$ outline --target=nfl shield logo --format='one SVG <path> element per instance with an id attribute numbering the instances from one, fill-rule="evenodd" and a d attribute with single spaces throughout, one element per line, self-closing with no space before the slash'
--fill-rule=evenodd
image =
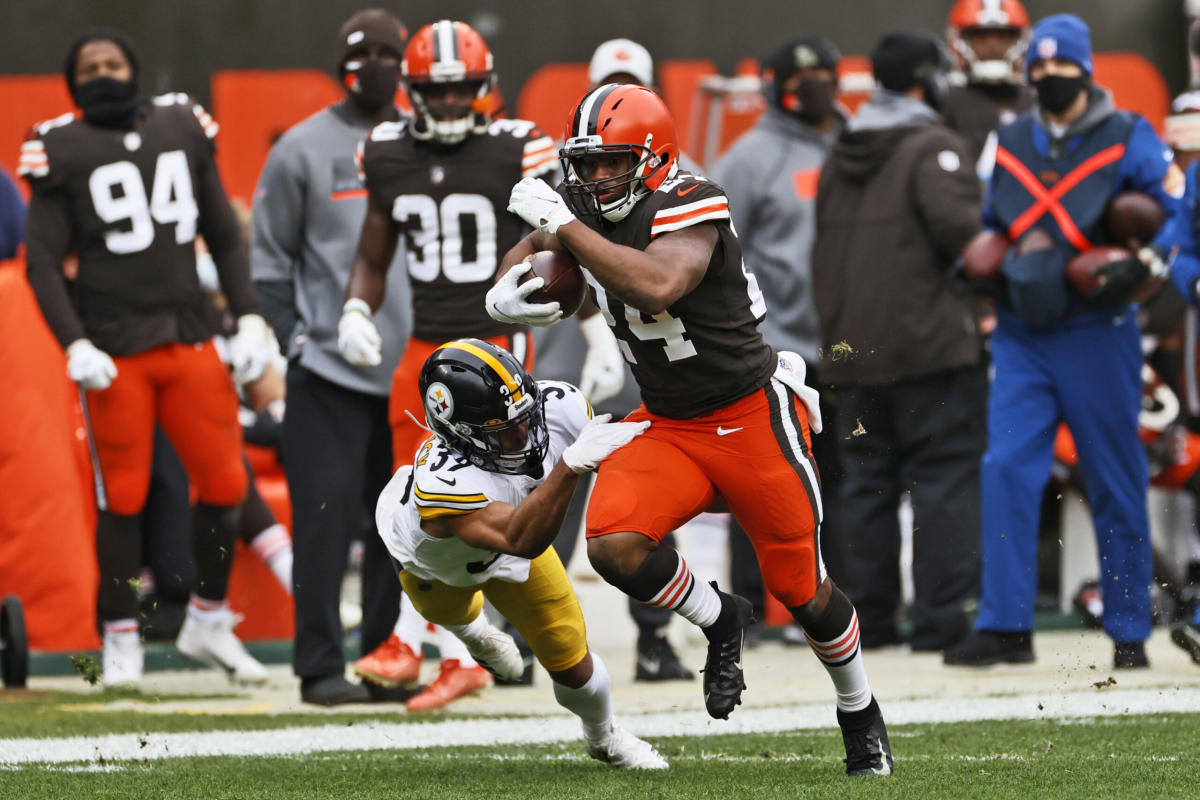
<path id="1" fill-rule="evenodd" d="M 123 143 L 127 150 L 131 151 L 135 151 L 140 148 L 142 141 L 140 135 L 136 132 L 128 132 L 123 139 Z"/>
<path id="2" fill-rule="evenodd" d="M 1039 40 L 1037 44 L 1037 53 L 1040 58 L 1045 59 L 1053 58 L 1056 54 L 1057 50 L 1057 42 L 1055 38 L 1051 37 L 1046 37 Z"/>
<path id="3" fill-rule="evenodd" d="M 445 176 L 445 172 L 443 167 L 439 165 L 431 166 L 430 175 L 431 182 L 435 185 L 441 184 L 444 180 Z"/>

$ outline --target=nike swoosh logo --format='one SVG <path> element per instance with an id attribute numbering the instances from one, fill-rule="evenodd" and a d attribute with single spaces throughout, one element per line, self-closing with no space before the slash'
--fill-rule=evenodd
<path id="1" fill-rule="evenodd" d="M 457 479 L 448 480 L 440 476 L 436 476 L 439 480 L 448 485 L 452 486 L 456 485 Z"/>
<path id="2" fill-rule="evenodd" d="M 724 436 L 743 430 L 743 427 L 731 428 L 724 428 L 719 426 L 717 430 L 717 436 Z"/>
<path id="3" fill-rule="evenodd" d="M 682 197 L 686 195 L 697 188 L 699 184 L 695 184 L 685 189 L 680 187 L 677 191 L 677 196 Z"/>

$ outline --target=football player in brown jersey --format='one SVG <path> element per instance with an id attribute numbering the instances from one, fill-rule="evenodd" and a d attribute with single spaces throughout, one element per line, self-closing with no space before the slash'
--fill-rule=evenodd
<path id="1" fill-rule="evenodd" d="M 403 81 L 413 106 L 413 118 L 374 127 L 361 148 L 361 166 L 369 198 L 339 330 L 339 348 L 350 364 L 378 364 L 381 339 L 370 317 L 383 301 L 388 269 L 399 240 L 403 236 L 413 299 L 413 331 L 392 381 L 389 408 L 395 466 L 409 465 L 427 433 L 415 420 L 424 418 L 418 376 L 422 364 L 444 341 L 466 337 L 481 338 L 511 351 L 527 370 L 532 367 L 533 351 L 526 325 L 494 320 L 484 311 L 483 300 L 496 275 L 500 255 L 513 246 L 528 229 L 520 219 L 505 212 L 512 183 L 524 177 L 539 179 L 558 168 L 553 141 L 528 121 L 490 119 L 486 112 L 495 84 L 492 54 L 483 38 L 466 23 L 443 20 L 419 29 L 408 42 L 402 62 Z M 356 671 L 366 679 L 393 684 L 415 682 L 418 674 L 420 643 L 426 624 L 406 596 L 395 634 L 376 650 L 356 663 Z M 439 631 L 443 669 L 431 687 L 407 703 L 414 711 L 435 708 L 490 683 L 490 678 L 448 632 Z"/>
<path id="2" fill-rule="evenodd" d="M 610 84 L 588 91 L 570 116 L 561 154 L 566 178 L 558 192 L 526 179 L 514 186 L 508 208 L 537 228 L 504 256 L 502 271 L 543 249 L 567 249 L 583 266 L 596 304 L 620 342 L 641 391 L 644 404 L 626 419 L 653 421 L 649 430 L 606 462 L 598 474 L 587 517 L 588 557 L 605 580 L 640 600 L 670 608 L 703 630 L 709 642 L 703 685 L 707 710 L 715 718 L 726 718 L 738 703 L 744 686 L 741 662 L 744 631 L 753 620 L 749 602 L 697 581 L 677 551 L 660 543 L 666 533 L 721 500 L 744 527 L 758 555 L 767 589 L 790 610 L 834 682 L 849 775 L 891 774 L 892 758 L 883 719 L 868 682 L 859 645 L 856 609 L 825 573 L 817 542 L 821 512 L 818 478 L 810 449 L 810 428 L 820 431 L 815 392 L 803 385 L 804 363 L 796 354 L 774 352 L 756 329 L 767 309 L 754 277 L 745 269 L 723 189 L 704 178 L 679 169 L 676 128 L 662 100 L 647 88 Z M 488 295 L 487 309 L 506 319 L 541 323 L 544 308 L 526 317 L 526 302 L 510 269 Z"/>
<path id="3" fill-rule="evenodd" d="M 230 347 L 236 380 L 249 381 L 259 377 L 279 350 L 262 317 L 249 280 L 246 244 L 217 174 L 212 141 L 218 126 L 202 107 L 183 94 L 168 94 L 144 103 L 137 98 L 138 60 L 132 47 L 119 31 L 101 30 L 85 33 L 70 48 L 64 72 L 71 94 L 82 111 L 38 125 L 21 149 L 20 170 L 33 191 L 27 220 L 28 274 L 44 316 L 66 351 L 68 375 L 77 382 L 90 420 L 98 507 L 97 541 L 101 578 L 97 609 L 104 629 L 103 678 L 107 685 L 140 683 L 144 663 L 138 629 L 137 576 L 142 562 L 138 519 L 148 492 L 155 422 L 168 434 L 198 493 L 192 540 L 197 579 L 177 646 L 185 654 L 223 669 L 235 680 L 259 683 L 267 674 L 231 632 L 237 621 L 225 602 L 238 513 L 247 489 L 235 387 L 211 340 L 215 332 L 197 276 L 194 238 L 201 233 L 212 251 L 222 286 L 239 325 Z M 69 287 L 63 276 L 63 262 L 74 250 L 79 266 Z"/>

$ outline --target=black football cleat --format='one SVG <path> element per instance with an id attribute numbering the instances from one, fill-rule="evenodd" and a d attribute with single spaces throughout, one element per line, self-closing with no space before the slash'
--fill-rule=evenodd
<path id="1" fill-rule="evenodd" d="M 639 636 L 637 647 L 635 681 L 652 682 L 675 680 L 689 681 L 694 679 L 694 673 L 683 665 L 672 647 L 664 636 Z"/>
<path id="2" fill-rule="evenodd" d="M 711 717 L 718 719 L 728 719 L 729 715 L 741 701 L 741 692 L 746 688 L 742 666 L 742 653 L 745 631 L 755 620 L 751 602 L 739 596 L 718 591 L 723 607 L 719 621 L 707 628 L 702 629 L 709 641 L 705 666 L 703 670 L 703 688 L 706 708 Z"/>
<path id="3" fill-rule="evenodd" d="M 1003 663 L 1017 664 L 1032 663 L 1035 659 L 1032 647 L 1032 638 L 1030 632 L 999 632 L 983 630 L 976 630 L 962 642 L 944 651 L 943 660 L 945 665 L 980 667 Z"/>
<path id="4" fill-rule="evenodd" d="M 1149 664 L 1143 642 L 1117 642 L 1114 648 L 1114 669 L 1120 669 L 1148 668 Z"/>
<path id="5" fill-rule="evenodd" d="M 1180 622 L 1171 627 L 1171 640 L 1179 647 L 1186 651 L 1195 663 L 1200 664 L 1200 627 L 1194 623 Z"/>
<path id="6" fill-rule="evenodd" d="M 877 703 L 873 697 L 870 705 L 861 711 L 847 713 L 837 708 L 837 717 L 841 730 L 846 753 L 846 775 L 853 777 L 877 775 L 886 776 L 893 774 L 894 764 L 885 724 Z"/>

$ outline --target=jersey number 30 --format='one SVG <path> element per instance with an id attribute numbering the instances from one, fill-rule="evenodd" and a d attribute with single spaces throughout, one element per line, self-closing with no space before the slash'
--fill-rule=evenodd
<path id="1" fill-rule="evenodd" d="M 451 193 L 438 203 L 429 195 L 399 195 L 394 202 L 392 217 L 406 229 L 411 244 L 407 254 L 409 273 L 413 280 L 430 282 L 436 279 L 440 270 L 452 283 L 472 283 L 488 280 L 494 275 L 497 264 L 497 220 L 491 199 L 479 194 Z M 415 217 L 417 225 L 408 222 Z"/>
<path id="2" fill-rule="evenodd" d="M 147 249 L 155 238 L 155 223 L 175 226 L 175 240 L 177 244 L 186 244 L 195 238 L 198 213 L 186 156 L 182 149 L 161 153 L 157 158 L 149 201 L 140 170 L 130 161 L 113 162 L 96 168 L 89 177 L 89 187 L 95 212 L 102 221 L 109 224 L 127 222 L 128 230 L 110 230 L 105 233 L 105 245 L 113 254 L 131 254 Z"/>

